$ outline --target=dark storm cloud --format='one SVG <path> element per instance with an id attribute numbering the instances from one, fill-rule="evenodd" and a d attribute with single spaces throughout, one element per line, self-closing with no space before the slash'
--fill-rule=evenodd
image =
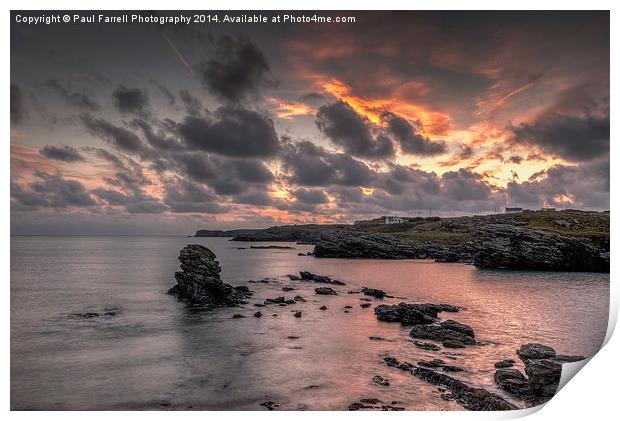
<path id="1" fill-rule="evenodd" d="M 173 169 L 181 175 L 185 175 L 193 180 L 210 186 L 217 194 L 228 195 L 235 195 L 247 192 L 252 186 L 264 185 L 274 181 L 274 177 L 262 160 L 232 159 L 212 156 L 199 152 L 184 152 L 171 155 L 170 159 L 161 164 L 167 169 Z"/>
<path id="2" fill-rule="evenodd" d="M 508 200 L 510 204 L 536 209 L 546 204 L 558 208 L 563 207 L 605 209 L 609 208 L 610 195 L 609 191 L 610 169 L 608 156 L 576 166 L 572 165 L 556 165 L 532 175 L 529 180 L 519 183 L 513 181 L 507 184 Z"/>
<path id="3" fill-rule="evenodd" d="M 321 106 L 318 111 L 316 118 L 316 124 L 320 131 L 331 140 L 334 144 L 339 146 L 352 155 L 364 158 L 377 159 L 392 157 L 394 154 L 394 145 L 387 137 L 380 135 L 374 137 L 369 125 L 370 123 L 361 117 L 350 105 L 343 101 L 339 101 L 328 105 Z"/>
<path id="4" fill-rule="evenodd" d="M 413 126 L 406 119 L 391 113 L 387 113 L 382 116 L 387 123 L 387 130 L 394 138 L 400 146 L 401 150 L 404 154 L 408 154 L 422 156 L 432 156 L 441 154 L 446 152 L 447 149 L 445 141 L 435 141 L 431 140 L 427 137 L 420 135 Z"/>
<path id="5" fill-rule="evenodd" d="M 610 130 L 609 114 L 603 117 L 591 116 L 571 116 L 558 115 L 540 119 L 530 124 L 523 123 L 517 126 L 508 127 L 513 132 L 515 142 L 522 142 L 541 147 L 547 152 L 575 162 L 591 160 L 609 154 Z"/>
<path id="6" fill-rule="evenodd" d="M 149 144 L 151 146 L 157 150 L 162 151 L 168 151 L 179 150 L 183 148 L 183 145 L 175 137 L 167 136 L 164 129 L 155 129 L 147 122 L 141 119 L 134 119 L 130 125 L 134 126 L 138 128 L 142 131 L 144 137 Z"/>
<path id="7" fill-rule="evenodd" d="M 115 106 L 122 114 L 132 114 L 140 116 L 148 115 L 150 111 L 149 109 L 150 105 L 149 100 L 145 92 L 137 88 L 129 88 L 121 84 L 112 94 Z"/>
<path id="8" fill-rule="evenodd" d="M 179 213 L 207 213 L 214 214 L 227 212 L 230 208 L 219 203 L 218 197 L 202 185 L 188 180 L 179 179 L 172 181 L 168 181 L 165 186 L 165 193 L 164 202 L 170 206 L 171 211 Z"/>
<path id="9" fill-rule="evenodd" d="M 157 199 L 139 192 L 135 192 L 127 194 L 115 190 L 102 188 L 96 188 L 91 193 L 113 206 L 122 206 L 128 213 L 135 214 L 158 214 L 166 211 L 168 208 Z"/>
<path id="10" fill-rule="evenodd" d="M 131 153 L 139 153 L 144 151 L 144 144 L 136 134 L 125 128 L 113 125 L 113 124 L 101 118 L 94 118 L 88 115 L 85 115 L 80 118 L 86 128 L 92 135 L 96 136 L 109 143 L 120 150 Z"/>
<path id="11" fill-rule="evenodd" d="M 317 92 L 310 92 L 308 93 L 300 96 L 299 99 L 302 102 L 308 103 L 313 105 L 323 101 L 325 100 L 325 95 L 322 94 Z"/>
<path id="12" fill-rule="evenodd" d="M 58 174 L 49 174 L 42 172 L 38 172 L 34 174 L 37 180 L 29 184 L 25 189 L 13 182 L 11 186 L 11 197 L 19 207 L 25 210 L 31 210 L 41 208 L 90 207 L 97 204 L 90 195 L 82 183 L 75 180 L 69 180 L 64 178 Z"/>
<path id="13" fill-rule="evenodd" d="M 72 92 L 61 84 L 57 79 L 51 79 L 46 82 L 46 86 L 50 88 L 61 98 L 70 105 L 86 111 L 95 111 L 99 109 L 100 105 L 85 93 L 81 92 Z"/>
<path id="14" fill-rule="evenodd" d="M 331 153 L 320 147 L 308 141 L 302 141 L 293 143 L 287 143 L 282 154 L 282 167 L 288 173 L 286 177 L 290 183 L 307 186 L 351 185 L 356 186 L 368 185 L 374 176 L 373 171 L 365 164 L 346 154 L 338 153 Z"/>
<path id="15" fill-rule="evenodd" d="M 58 146 L 51 145 L 47 145 L 39 150 L 39 154 L 52 159 L 70 163 L 74 162 L 85 161 L 84 157 L 80 154 L 78 150 L 68 145 Z"/>
<path id="16" fill-rule="evenodd" d="M 176 130 L 188 147 L 231 157 L 256 157 L 267 158 L 276 155 L 280 147 L 280 143 L 271 119 L 261 113 L 240 108 L 230 107 L 221 107 L 215 111 L 213 117 L 206 117 L 202 118 L 191 116 L 186 117 L 182 122 L 177 125 Z"/>
<path id="17" fill-rule="evenodd" d="M 328 198 L 324 191 L 320 190 L 299 188 L 291 192 L 292 196 L 299 202 L 306 204 L 310 204 L 314 205 L 328 203 Z"/>
<path id="18" fill-rule="evenodd" d="M 236 203 L 257 206 L 268 206 L 273 205 L 273 201 L 271 197 L 263 190 L 258 189 L 250 191 L 237 195 L 233 196 L 232 200 Z"/>
<path id="19" fill-rule="evenodd" d="M 199 63 L 201 81 L 204 85 L 213 95 L 226 102 L 237 103 L 257 95 L 262 88 L 274 85 L 267 60 L 262 51 L 249 39 L 242 37 L 235 40 L 227 36 L 222 36 L 215 42 L 215 57 Z"/>
<path id="20" fill-rule="evenodd" d="M 10 84 L 10 117 L 11 123 L 15 124 L 19 124 L 23 122 L 27 115 L 26 109 L 24 105 L 23 95 L 20 87 L 15 84 Z"/>
<path id="21" fill-rule="evenodd" d="M 486 184 L 481 175 L 465 169 L 460 169 L 457 171 L 451 171 L 444 173 L 441 177 L 443 184 L 443 193 L 449 198 L 457 201 L 478 200 L 485 200 L 489 199 L 491 192 L 490 187 Z"/>

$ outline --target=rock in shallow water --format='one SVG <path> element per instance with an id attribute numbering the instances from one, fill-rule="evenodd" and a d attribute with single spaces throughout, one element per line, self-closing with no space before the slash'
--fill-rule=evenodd
<path id="1" fill-rule="evenodd" d="M 577 361 L 585 358 L 580 356 L 557 356 L 555 350 L 551 347 L 536 343 L 524 344 L 517 350 L 517 354 L 525 365 L 525 375 L 515 368 L 499 368 L 494 375 L 495 382 L 503 389 L 521 398 L 534 404 L 540 404 L 550 399 L 555 393 L 558 387 L 561 376 L 562 362 Z"/>
<path id="2" fill-rule="evenodd" d="M 335 292 L 332 288 L 326 287 L 318 287 L 320 288 L 315 288 L 315 293 L 319 295 L 337 295 L 336 290 Z"/>
<path id="3" fill-rule="evenodd" d="M 466 345 L 474 345 L 476 344 L 474 332 L 472 328 L 466 325 L 450 320 L 438 324 L 418 325 L 414 326 L 410 332 L 410 335 L 415 338 L 436 340 L 442 342 L 444 346 L 454 348 L 464 347 Z"/>
<path id="4" fill-rule="evenodd" d="M 402 302 L 397 305 L 380 305 L 374 308 L 378 320 L 389 322 L 399 322 L 405 325 L 429 324 L 436 321 L 438 313 L 443 311 L 454 312 L 459 311 L 458 307 L 452 306 L 445 304 L 409 304 Z"/>
<path id="5" fill-rule="evenodd" d="M 221 268 L 214 253 L 205 246 L 194 244 L 189 244 L 180 251 L 179 260 L 181 264 L 181 271 L 174 273 L 177 284 L 170 289 L 168 293 L 175 296 L 181 301 L 193 304 L 200 304 L 211 308 L 223 306 L 236 306 L 244 303 L 244 299 L 249 297 L 251 293 L 247 287 L 234 287 L 223 282 L 220 277 Z"/>

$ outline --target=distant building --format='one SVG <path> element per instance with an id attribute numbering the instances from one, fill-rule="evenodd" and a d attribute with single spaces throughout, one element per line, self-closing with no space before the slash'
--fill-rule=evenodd
<path id="1" fill-rule="evenodd" d="M 406 221 L 402 218 L 397 216 L 386 216 L 385 219 L 385 224 L 399 224 L 404 222 Z"/>
<path id="2" fill-rule="evenodd" d="M 523 208 L 517 207 L 506 207 L 505 209 L 505 213 L 521 213 L 523 212 Z"/>
<path id="3" fill-rule="evenodd" d="M 555 212 L 556 210 L 556 208 L 554 207 L 544 207 L 539 210 L 544 211 L 548 211 Z"/>

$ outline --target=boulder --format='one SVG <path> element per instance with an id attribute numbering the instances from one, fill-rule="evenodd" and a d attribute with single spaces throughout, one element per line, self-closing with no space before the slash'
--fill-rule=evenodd
<path id="1" fill-rule="evenodd" d="M 199 304 L 211 308 L 223 306 L 235 306 L 245 303 L 244 299 L 248 298 L 252 294 L 247 287 L 234 287 L 223 282 L 220 277 L 221 268 L 214 253 L 206 247 L 198 244 L 191 244 L 186 246 L 180 251 L 179 258 L 181 270 L 175 273 L 176 284 L 167 292 L 175 296 L 181 301 L 192 304 Z"/>
<path id="2" fill-rule="evenodd" d="M 335 285 L 346 285 L 345 283 L 331 278 L 329 276 L 313 274 L 313 273 L 306 271 L 301 271 L 300 273 L 299 280 L 308 281 L 319 283 L 323 283 Z M 290 279 L 290 274 L 289 277 Z"/>
<path id="3" fill-rule="evenodd" d="M 381 299 L 385 297 L 386 294 L 384 290 L 379 289 L 363 287 L 361 291 L 367 296 L 370 296 Z"/>
<path id="4" fill-rule="evenodd" d="M 337 295 L 336 290 L 335 292 L 332 288 L 326 287 L 318 287 L 320 288 L 315 288 L 315 293 L 321 295 Z"/>

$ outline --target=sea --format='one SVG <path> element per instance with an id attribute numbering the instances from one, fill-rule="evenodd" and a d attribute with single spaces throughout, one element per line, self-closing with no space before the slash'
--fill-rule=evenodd
<path id="1" fill-rule="evenodd" d="M 443 399 L 441 389 L 383 363 L 387 355 L 416 364 L 418 360 L 440 358 L 465 370 L 449 374 L 470 384 L 497 393 L 518 405 L 524 404 L 501 390 L 493 383 L 494 363 L 505 358 L 518 359 L 515 352 L 521 344 L 536 342 L 551 346 L 560 354 L 591 356 L 600 349 L 607 331 L 609 305 L 609 274 L 495 270 L 482 270 L 470 265 L 419 260 L 393 260 L 318 259 L 307 255 L 313 246 L 273 242 L 259 245 L 287 245 L 291 249 L 251 249 L 256 243 L 234 242 L 227 238 L 192 238 L 180 236 L 17 236 L 11 238 L 11 298 L 10 389 L 12 410 L 264 410 L 263 402 L 273 402 L 278 410 L 346 410 L 351 403 L 370 397 L 411 410 L 463 410 L 457 402 Z M 206 311 L 190 307 L 167 294 L 179 269 L 178 252 L 189 243 L 206 245 L 215 253 L 222 267 L 222 280 L 233 285 L 247 285 L 254 293 L 245 306 Z M 458 313 L 440 313 L 441 320 L 452 319 L 472 327 L 480 344 L 462 349 L 421 350 L 413 344 L 407 327 L 377 320 L 372 309 L 379 304 L 414 303 L 444 303 L 463 307 Z M 346 282 L 334 297 L 314 294 L 316 284 L 290 280 L 286 275 L 309 271 Z M 391 297 L 371 300 L 371 308 L 362 308 L 362 286 L 384 289 Z M 305 300 L 294 305 L 255 307 L 267 298 L 301 295 Z M 374 376 L 387 378 L 390 386 L 373 383 Z M 260 310 L 263 317 L 253 317 Z"/>

